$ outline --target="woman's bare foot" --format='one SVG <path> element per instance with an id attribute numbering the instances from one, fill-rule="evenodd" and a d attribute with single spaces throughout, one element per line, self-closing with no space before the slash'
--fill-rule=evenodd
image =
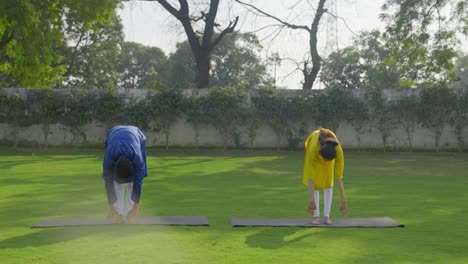
<path id="1" fill-rule="evenodd" d="M 312 221 L 312 224 L 315 225 L 319 225 L 320 223 L 320 218 L 318 217 L 314 217 Z"/>
<path id="2" fill-rule="evenodd" d="M 325 217 L 324 219 L 324 223 L 327 225 L 333 225 L 333 223 L 329 217 Z"/>

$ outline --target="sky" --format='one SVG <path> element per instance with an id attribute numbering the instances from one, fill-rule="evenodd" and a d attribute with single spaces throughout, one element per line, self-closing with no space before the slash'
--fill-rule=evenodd
<path id="1" fill-rule="evenodd" d="M 274 53 L 278 53 L 280 57 L 284 59 L 277 69 L 277 85 L 292 89 L 301 89 L 302 74 L 297 70 L 297 64 L 293 61 L 301 61 L 309 55 L 308 38 L 307 31 L 299 30 L 284 29 L 278 34 L 277 27 L 270 27 L 276 24 L 272 19 L 255 16 L 244 7 L 230 1 L 225 0 L 220 3 L 218 18 L 219 24 L 226 26 L 235 16 L 239 16 L 239 21 L 236 29 L 242 32 L 255 32 L 261 41 L 263 48 L 260 57 L 265 58 Z M 155 46 L 161 48 L 167 54 L 175 51 L 176 42 L 186 41 L 186 36 L 180 23 L 174 18 L 157 3 L 153 1 L 134 1 L 123 3 L 123 8 L 118 11 L 124 26 L 125 40 L 135 42 L 148 46 Z M 328 19 L 324 16 L 321 21 L 319 28 L 318 45 L 320 54 L 328 53 L 333 50 L 333 43 L 337 43 L 338 48 L 342 48 L 350 45 L 354 35 L 362 31 L 384 28 L 384 23 L 379 19 L 380 9 L 385 0 L 336 0 L 336 5 L 331 5 L 330 10 L 336 9 L 336 13 L 339 19 Z M 307 0 L 286 1 L 276 0 L 258 0 L 254 1 L 244 0 L 265 11 L 291 23 L 310 26 L 315 14 L 314 10 L 317 5 L 317 1 Z M 269 69 L 272 74 L 274 66 L 270 65 Z"/>

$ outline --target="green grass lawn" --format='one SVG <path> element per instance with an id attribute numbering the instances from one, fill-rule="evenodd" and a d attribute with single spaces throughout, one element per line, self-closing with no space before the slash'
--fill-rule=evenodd
<path id="1" fill-rule="evenodd" d="M 101 178 L 102 150 L 51 149 L 48 153 L 35 153 L 30 149 L 15 150 L 0 147 L 0 263 L 195 263 L 464 263 L 468 263 L 468 154 L 450 153 L 437 154 L 425 153 L 357 153 L 345 152 L 345 185 L 351 217 L 376 217 L 389 216 L 407 226 L 403 228 L 278 228 L 264 227 L 231 228 L 228 217 L 305 218 L 308 195 L 300 180 L 303 159 L 302 152 L 230 151 L 177 151 L 148 150 L 148 174 L 143 187 L 141 215 L 206 215 L 211 223 L 209 227 L 162 226 L 108 226 L 35 229 L 28 228 L 42 218 L 63 217 L 90 217 L 105 216 L 107 208 L 103 183 Z M 332 216 L 339 217 L 339 191 L 335 189 Z"/>

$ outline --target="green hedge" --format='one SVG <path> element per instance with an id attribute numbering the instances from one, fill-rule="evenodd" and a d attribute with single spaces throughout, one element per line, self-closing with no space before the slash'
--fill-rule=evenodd
<path id="1" fill-rule="evenodd" d="M 108 92 L 73 90 L 0 90 L 0 123 L 6 123 L 11 126 L 15 147 L 17 143 L 17 135 L 20 130 L 35 124 L 41 125 L 46 145 L 50 124 L 60 123 L 71 132 L 75 144 L 86 144 L 86 132 L 82 127 L 92 121 L 100 123 L 107 129 L 117 124 L 133 124 L 145 130 L 161 132 L 165 135 L 165 144 L 168 148 L 171 128 L 175 121 L 182 118 L 193 127 L 195 134 L 195 147 L 199 145 L 199 129 L 202 125 L 214 127 L 223 138 L 224 149 L 230 142 L 237 148 L 253 147 L 257 129 L 262 124 L 270 126 L 278 138 L 276 146 L 279 150 L 281 140 L 287 140 L 289 149 L 294 149 L 302 143 L 309 133 L 308 128 L 322 126 L 339 131 L 339 125 L 346 121 L 355 130 L 357 147 L 361 145 L 361 135 L 372 128 L 380 133 L 384 150 L 388 149 L 388 138 L 393 130 L 399 128 L 405 132 L 408 149 L 413 149 L 413 133 L 416 126 L 421 126 L 429 130 L 434 136 L 434 149 L 438 151 L 443 126 L 451 125 L 461 151 L 464 147 L 463 131 L 468 123 L 468 91 L 464 89 L 429 88 L 418 90 L 418 93 L 401 93 L 402 97 L 389 100 L 382 90 L 373 90 L 358 91 L 361 95 L 356 96 L 356 91 L 333 89 L 309 92 L 302 95 L 289 96 L 272 89 L 262 89 L 251 93 L 251 100 L 248 100 L 246 91 L 238 87 L 215 87 L 204 91 L 202 95 L 184 95 L 178 90 L 143 91 L 146 96 L 134 97 L 114 91 Z M 242 142 L 246 137 L 249 142 Z"/>

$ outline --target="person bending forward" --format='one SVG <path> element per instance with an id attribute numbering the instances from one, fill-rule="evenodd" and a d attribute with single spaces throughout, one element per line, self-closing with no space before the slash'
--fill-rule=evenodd
<path id="1" fill-rule="evenodd" d="M 146 138 L 139 128 L 132 126 L 125 126 L 121 125 L 111 128 L 107 135 L 105 143 L 105 153 L 103 163 L 103 176 L 109 207 L 108 218 L 115 223 L 123 223 L 126 217 L 127 223 L 133 223 L 138 213 L 139 209 L 143 180 L 147 176 L 146 153 L 145 146 Z"/>
<path id="2" fill-rule="evenodd" d="M 348 212 L 348 208 L 347 204 L 342 180 L 344 167 L 344 155 L 340 144 L 335 134 L 330 129 L 321 128 L 311 133 L 305 142 L 305 153 L 303 173 L 302 178 L 302 183 L 309 189 L 309 202 L 307 211 L 313 215 L 312 223 L 316 225 L 320 224 L 320 211 L 319 202 L 320 198 L 319 191 L 323 189 L 324 195 L 324 223 L 330 225 L 334 224 L 330 218 L 330 213 L 332 200 L 334 179 L 335 177 L 340 192 L 341 202 L 340 210 L 343 216 L 347 216 Z"/>

